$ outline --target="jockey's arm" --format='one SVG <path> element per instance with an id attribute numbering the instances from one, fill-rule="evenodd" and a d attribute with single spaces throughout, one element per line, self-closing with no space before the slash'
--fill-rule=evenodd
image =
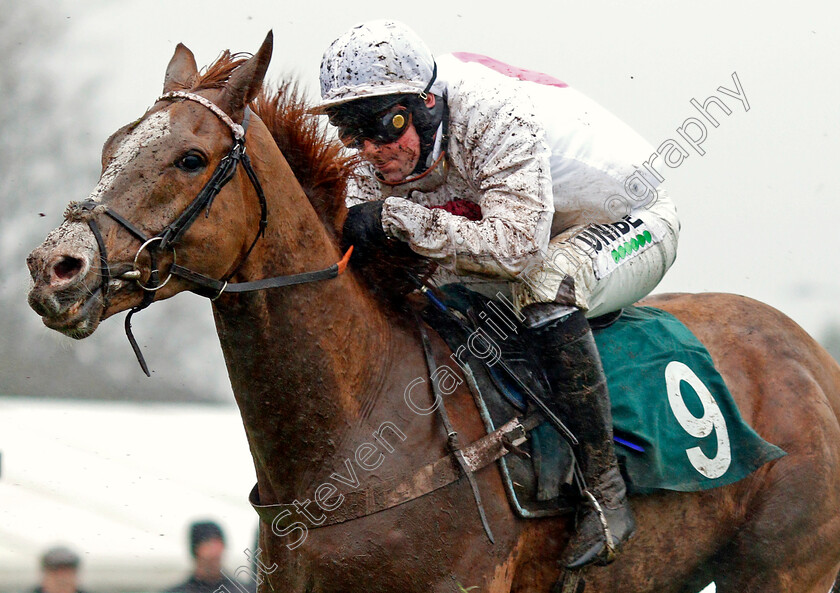
<path id="1" fill-rule="evenodd" d="M 481 208 L 481 220 L 474 221 L 439 208 L 431 209 L 405 198 L 391 197 L 385 201 L 382 214 L 383 229 L 390 235 L 406 241 L 415 252 L 435 260 L 459 275 L 474 275 L 503 280 L 511 280 L 536 261 L 547 248 L 554 210 L 550 168 L 550 152 L 542 127 L 527 104 L 509 100 L 483 102 L 467 108 L 453 103 L 449 163 L 469 186 L 471 196 L 451 195 L 452 200 L 465 198 L 475 200 Z"/>

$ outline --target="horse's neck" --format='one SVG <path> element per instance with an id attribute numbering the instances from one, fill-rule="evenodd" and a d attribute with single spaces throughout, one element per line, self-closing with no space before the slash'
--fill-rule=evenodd
<path id="1" fill-rule="evenodd" d="M 216 311 L 217 325 L 232 385 L 255 458 L 287 480 L 296 477 L 303 481 L 305 476 L 335 455 L 343 434 L 350 432 L 368 405 L 366 399 L 379 393 L 381 379 L 390 356 L 388 328 L 380 327 L 375 316 L 366 317 L 363 310 L 355 310 L 340 287 L 344 282 L 333 280 L 320 285 L 282 289 L 240 298 L 235 306 L 219 305 Z"/>
<path id="2" fill-rule="evenodd" d="M 281 489 L 307 487 L 306 481 L 323 466 L 328 465 L 368 412 L 382 391 L 382 381 L 391 363 L 392 335 L 385 313 L 349 272 L 339 278 L 219 299 L 215 309 L 217 326 L 231 381 L 259 473 L 271 469 L 271 476 L 258 476 L 262 485 L 267 479 L 279 497 Z M 325 268 L 341 256 L 283 162 L 270 174 L 258 171 L 269 201 L 269 228 L 234 280 L 244 281 Z M 297 193 L 289 203 L 289 190 Z"/>

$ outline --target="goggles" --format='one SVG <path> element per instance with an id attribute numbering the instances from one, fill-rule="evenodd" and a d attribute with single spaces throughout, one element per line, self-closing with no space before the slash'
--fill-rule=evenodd
<path id="1" fill-rule="evenodd" d="M 412 124 L 412 114 L 406 107 L 400 106 L 395 110 L 391 110 L 371 117 L 330 117 L 331 123 L 337 127 L 339 138 L 346 147 L 353 149 L 362 149 L 366 139 L 376 144 L 388 144 L 399 140 Z"/>

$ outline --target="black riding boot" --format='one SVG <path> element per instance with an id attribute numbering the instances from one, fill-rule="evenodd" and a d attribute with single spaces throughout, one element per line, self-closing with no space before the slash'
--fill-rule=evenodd
<path id="1" fill-rule="evenodd" d="M 606 564 L 612 561 L 618 548 L 635 532 L 635 522 L 627 500 L 625 483 L 618 468 L 614 450 L 611 409 L 605 376 L 589 323 L 579 309 L 559 319 L 545 321 L 546 317 L 552 317 L 551 310 L 561 311 L 561 305 L 539 304 L 522 309 L 535 339 L 538 355 L 550 382 L 553 397 L 547 404 L 568 426 L 579 440 L 578 455 L 588 491 L 583 493 L 576 532 L 560 560 L 567 568 L 574 569 L 593 563 Z M 606 533 L 610 535 L 611 545 L 606 545 Z"/>

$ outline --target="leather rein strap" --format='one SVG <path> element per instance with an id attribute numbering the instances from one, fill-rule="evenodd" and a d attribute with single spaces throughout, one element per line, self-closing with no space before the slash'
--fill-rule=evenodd
<path id="1" fill-rule="evenodd" d="M 135 257 L 134 269 L 117 277 L 134 279 L 144 291 L 144 297 L 138 305 L 130 309 L 125 321 L 126 334 L 144 374 L 151 375 L 131 329 L 131 316 L 148 307 L 154 300 L 156 291 L 161 289 L 174 275 L 197 286 L 192 291 L 215 300 L 224 293 L 238 293 L 312 282 L 334 278 L 344 271 L 352 251 L 352 246 L 340 261 L 322 270 L 241 283 L 229 283 L 229 279 L 235 275 L 248 258 L 260 238 L 264 236 L 267 225 L 267 202 L 264 192 L 245 149 L 245 137 L 251 113 L 251 109 L 246 107 L 242 125 L 237 124 L 220 108 L 205 97 L 184 91 L 175 91 L 162 95 L 158 100 L 187 100 L 197 102 L 211 111 L 231 129 L 234 143 L 227 155 L 222 158 L 208 181 L 198 194 L 177 218 L 157 234 L 150 237 L 127 219 L 100 202 L 91 200 L 70 204 L 67 217 L 80 210 L 88 211 L 87 221 L 99 249 L 101 282 L 98 290 L 101 294 L 104 311 L 109 307 L 109 287 L 114 276 L 110 270 L 105 243 L 101 232 L 92 214 L 104 213 L 120 225 L 142 243 Z M 175 247 L 203 210 L 208 218 L 213 201 L 223 188 L 233 177 L 240 162 L 243 167 L 259 199 L 261 214 L 258 230 L 247 251 L 233 271 L 220 280 L 213 279 L 177 264 Z M 157 263 L 159 252 L 172 249 L 173 261 L 166 279 L 161 283 Z M 149 251 L 150 273 L 146 284 L 141 284 L 137 261 L 143 250 Z"/>

